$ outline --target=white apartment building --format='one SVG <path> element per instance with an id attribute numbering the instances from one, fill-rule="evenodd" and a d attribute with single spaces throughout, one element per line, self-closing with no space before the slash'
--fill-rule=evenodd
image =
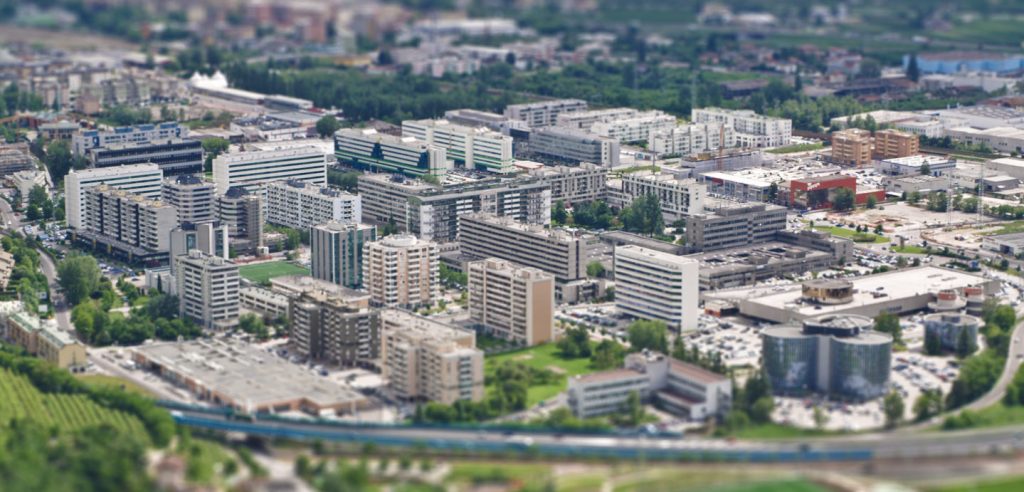
<path id="1" fill-rule="evenodd" d="M 720 108 L 696 108 L 692 110 L 691 119 L 694 123 L 722 125 L 730 127 L 735 131 L 738 146 L 748 148 L 763 148 L 780 147 L 789 145 L 792 135 L 792 121 L 788 119 L 771 117 L 758 114 L 750 110 L 732 110 Z"/>
<path id="2" fill-rule="evenodd" d="M 484 170 L 495 173 L 506 174 L 516 172 L 512 147 L 513 138 L 486 128 L 476 128 L 453 124 L 446 120 L 407 120 L 402 123 L 402 137 L 411 137 L 423 142 L 445 149 L 448 157 L 470 169 Z"/>
<path id="3" fill-rule="evenodd" d="M 344 224 L 356 224 L 361 220 L 362 210 L 360 196 L 337 189 L 302 181 L 291 180 L 274 182 L 267 184 L 266 221 L 270 223 L 298 229 L 307 229 L 311 226 L 328 222 L 338 222 Z"/>
<path id="4" fill-rule="evenodd" d="M 484 395 L 484 354 L 475 346 L 475 333 L 404 311 L 386 309 L 380 312 L 381 328 L 381 345 L 380 356 L 382 372 L 392 390 L 400 399 L 418 401 L 434 401 L 449 405 L 459 400 L 480 401 Z"/>
<path id="5" fill-rule="evenodd" d="M 84 220 L 82 230 L 78 233 L 94 241 L 128 253 L 139 253 L 168 252 L 170 248 L 170 231 L 178 226 L 178 217 L 175 208 L 165 203 L 103 184 L 88 188 L 85 193 L 88 214 Z"/>
<path id="6" fill-rule="evenodd" d="M 102 184 L 127 191 L 151 199 L 159 199 L 161 195 L 163 173 L 156 164 L 139 164 L 114 167 L 76 170 L 71 170 L 67 175 L 64 182 L 65 192 L 65 215 L 68 226 L 72 229 L 83 229 L 83 220 L 87 213 L 84 192 L 88 188 Z"/>
<path id="7" fill-rule="evenodd" d="M 619 166 L 621 146 L 619 141 L 613 138 L 593 134 L 588 131 L 565 127 L 554 126 L 532 131 L 529 140 L 529 151 L 547 163 L 578 164 L 585 162 L 593 163 L 606 167 L 614 167 Z"/>
<path id="8" fill-rule="evenodd" d="M 261 191 L 267 183 L 285 180 L 297 180 L 323 186 L 327 184 L 327 166 L 331 159 L 331 155 L 318 146 L 312 145 L 293 146 L 270 144 L 246 144 L 242 146 L 232 146 L 227 153 L 221 154 L 213 160 L 213 178 L 218 194 L 223 194 L 232 187 L 241 187 L 249 191 Z"/>
<path id="9" fill-rule="evenodd" d="M 687 156 L 707 152 L 716 151 L 720 148 L 732 148 L 737 146 L 737 140 L 735 130 L 730 126 L 711 124 L 690 123 L 683 125 L 675 126 L 669 129 L 652 132 L 649 149 L 660 155 L 670 155 Z"/>
<path id="10" fill-rule="evenodd" d="M 622 368 L 571 377 L 568 382 L 568 404 L 577 418 L 590 418 L 622 411 L 632 393 L 636 393 L 642 401 L 654 401 L 663 411 L 698 422 L 717 416 L 724 416 L 732 407 L 732 382 L 728 377 L 704 369 L 695 365 L 679 361 L 663 354 L 647 351 L 628 355 Z"/>
<path id="11" fill-rule="evenodd" d="M 197 176 L 188 174 L 166 179 L 163 185 L 162 194 L 162 200 L 175 208 L 178 212 L 179 223 L 199 224 L 213 221 L 215 217 L 215 187 L 213 183 L 203 180 Z"/>
<path id="12" fill-rule="evenodd" d="M 537 268 L 522 267 L 505 260 L 491 258 L 472 262 L 467 265 L 470 320 L 492 336 L 528 346 L 552 341 L 555 301 L 555 284 L 553 276 Z"/>
<path id="13" fill-rule="evenodd" d="M 591 110 L 560 114 L 556 120 L 556 126 L 588 131 L 597 123 L 602 122 L 606 122 L 637 117 L 642 112 L 633 108 L 622 107 L 596 110 Z"/>
<path id="14" fill-rule="evenodd" d="M 589 163 L 582 163 L 577 166 L 546 166 L 542 168 L 529 171 L 529 176 L 538 180 L 550 186 L 552 204 L 562 200 L 567 206 L 576 203 L 589 202 L 605 198 L 607 173 L 605 168 Z"/>
<path id="15" fill-rule="evenodd" d="M 638 113 L 631 117 L 596 122 L 588 129 L 591 133 L 617 139 L 622 143 L 639 142 L 648 142 L 652 133 L 669 130 L 676 126 L 677 122 L 675 117 L 660 111 L 648 111 Z"/>
<path id="16" fill-rule="evenodd" d="M 431 305 L 438 296 L 439 278 L 439 250 L 437 244 L 432 241 L 419 239 L 412 235 L 401 234 L 389 236 L 379 241 L 369 242 L 364 246 L 363 261 L 363 287 L 371 294 L 371 300 L 375 305 L 391 307 L 414 307 Z"/>
<path id="17" fill-rule="evenodd" d="M 431 176 L 442 179 L 455 165 L 448 158 L 446 149 L 439 145 L 432 145 L 412 137 L 400 137 L 379 133 L 374 129 L 349 129 L 339 129 L 335 134 L 335 156 L 339 162 L 345 163 L 357 169 L 378 172 L 384 171 L 401 173 L 411 176 Z"/>
<path id="18" fill-rule="evenodd" d="M 82 131 L 72 136 L 72 150 L 75 156 L 82 156 L 91 149 L 105 147 L 113 145 L 138 144 L 153 141 L 164 141 L 172 139 L 183 139 L 188 137 L 188 127 L 180 125 L 176 122 L 165 122 L 157 124 L 146 124 L 124 127 L 119 127 L 112 130 L 90 130 Z"/>
<path id="19" fill-rule="evenodd" d="M 706 185 L 693 179 L 680 179 L 670 174 L 653 174 L 631 173 L 623 176 L 622 181 L 622 193 L 631 201 L 647 194 L 653 194 L 658 197 L 665 222 L 669 223 L 696 213 L 704 213 L 704 199 L 706 195 Z"/>
<path id="20" fill-rule="evenodd" d="M 187 253 L 172 260 L 177 262 L 176 275 L 176 294 L 179 299 L 179 315 L 193 319 L 205 328 L 221 330 L 231 328 L 237 325 L 238 321 L 240 301 L 240 278 L 237 264 L 218 256 L 207 255 L 197 250 L 192 250 Z"/>
<path id="21" fill-rule="evenodd" d="M 636 246 L 620 246 L 615 248 L 614 261 L 614 272 L 616 283 L 615 304 L 621 312 L 640 319 L 660 320 L 676 331 L 685 332 L 696 330 L 698 322 L 699 280 L 698 270 L 699 262 L 695 259 L 661 252 Z"/>
<path id="22" fill-rule="evenodd" d="M 525 104 L 507 105 L 503 114 L 510 119 L 526 122 L 533 129 L 555 125 L 560 114 L 584 111 L 588 110 L 588 102 L 578 99 L 558 99 Z"/>

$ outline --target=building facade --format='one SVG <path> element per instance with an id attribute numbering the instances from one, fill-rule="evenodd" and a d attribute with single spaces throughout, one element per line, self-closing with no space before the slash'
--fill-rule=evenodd
<path id="1" fill-rule="evenodd" d="M 167 176 L 202 173 L 203 169 L 203 150 L 201 141 L 188 139 L 171 139 L 134 143 L 114 144 L 90 149 L 86 154 L 92 168 L 101 168 L 151 163 L 157 165 Z"/>
<path id="2" fill-rule="evenodd" d="M 192 250 L 187 255 L 176 257 L 176 293 L 179 299 L 179 316 L 192 319 L 207 329 L 224 330 L 237 326 L 239 314 L 239 299 L 240 279 L 238 266 L 232 262 L 221 257 L 207 255 L 197 250 Z"/>
<path id="3" fill-rule="evenodd" d="M 402 137 L 411 137 L 436 147 L 444 148 L 449 158 L 469 169 L 473 169 L 503 174 L 515 172 L 511 137 L 486 128 L 464 126 L 450 123 L 446 120 L 407 120 L 402 123 Z"/>
<path id="4" fill-rule="evenodd" d="M 687 156 L 697 154 L 713 152 L 722 149 L 736 148 L 737 142 L 735 132 L 732 127 L 723 125 L 690 123 L 659 130 L 652 132 L 649 148 L 656 153 L 662 156 Z"/>
<path id="5" fill-rule="evenodd" d="M 85 346 L 76 340 L 70 333 L 60 330 L 54 320 L 42 320 L 36 316 L 21 310 L 16 310 L 11 312 L 3 313 L 0 317 L 3 321 L 3 334 L 5 339 L 22 348 L 30 354 L 40 358 L 55 366 L 75 372 L 84 371 L 88 363 L 86 350 Z"/>
<path id="6" fill-rule="evenodd" d="M 877 159 L 885 159 L 905 157 L 911 156 L 920 153 L 920 137 L 916 134 L 895 129 L 883 129 L 875 132 L 874 137 L 874 148 L 873 157 Z"/>
<path id="7" fill-rule="evenodd" d="M 83 220 L 88 214 L 88 205 L 85 200 L 85 189 L 103 184 L 130 192 L 153 200 L 161 198 L 163 174 L 159 167 L 154 164 L 138 164 L 134 165 L 98 169 L 70 170 L 64 181 L 65 195 L 65 215 L 68 226 L 72 229 L 83 229 Z"/>
<path id="8" fill-rule="evenodd" d="M 212 182 L 205 181 L 194 175 L 182 175 L 166 179 L 163 184 L 162 193 L 162 201 L 174 207 L 178 212 L 179 223 L 188 223 L 195 224 L 209 222 L 215 219 L 215 209 L 214 205 L 215 187 Z"/>
<path id="9" fill-rule="evenodd" d="M 400 173 L 412 177 L 428 176 L 439 179 L 444 177 L 454 166 L 448 156 L 445 148 L 409 137 L 400 137 L 379 133 L 373 129 L 340 129 L 335 134 L 335 155 L 338 161 L 347 164 L 356 169 L 382 172 Z"/>
<path id="10" fill-rule="evenodd" d="M 560 114 L 584 111 L 588 110 L 588 102 L 578 99 L 558 99 L 531 103 L 510 105 L 506 106 L 504 113 L 506 117 L 524 122 L 532 128 L 546 127 L 555 125 Z"/>
<path id="11" fill-rule="evenodd" d="M 722 202 L 703 213 L 685 216 L 686 229 L 685 233 L 687 249 L 691 251 L 711 251 L 719 249 L 738 247 L 770 241 L 778 231 L 786 230 L 786 209 L 780 206 L 763 204 L 748 204 Z"/>
<path id="12" fill-rule="evenodd" d="M 267 187 L 266 222 L 296 229 L 306 229 L 314 225 L 329 222 L 339 222 L 345 224 L 357 224 L 362 217 L 361 200 L 359 195 L 346 192 L 339 189 L 322 186 L 303 181 L 290 180 L 269 183 Z"/>
<path id="13" fill-rule="evenodd" d="M 381 344 L 380 331 L 380 313 L 369 308 L 369 296 L 353 292 L 350 296 L 333 295 L 320 291 L 306 292 L 290 302 L 289 337 L 296 352 L 300 355 L 314 360 L 347 367 L 370 364 L 379 357 Z"/>
<path id="14" fill-rule="evenodd" d="M 697 329 L 699 293 L 699 263 L 691 258 L 669 254 L 636 246 L 621 246 L 615 248 L 614 271 L 616 284 L 615 303 L 619 311 L 639 319 L 660 320 L 676 332 L 688 332 Z"/>
<path id="15" fill-rule="evenodd" d="M 663 216 L 666 223 L 682 219 L 686 216 L 703 212 L 707 186 L 692 179 L 679 179 L 670 174 L 655 174 L 629 173 L 622 176 L 622 193 L 632 201 L 645 195 L 655 195 L 659 200 Z"/>
<path id="16" fill-rule="evenodd" d="M 845 129 L 832 134 L 831 157 L 832 162 L 845 166 L 862 167 L 869 165 L 872 161 L 872 140 L 870 131 L 858 128 Z"/>
<path id="17" fill-rule="evenodd" d="M 536 268 L 518 266 L 508 261 L 492 258 L 468 263 L 467 267 L 470 321 L 481 328 L 484 332 L 501 339 L 528 346 L 549 342 L 553 339 L 553 331 L 555 300 L 555 284 L 553 276 Z"/>
<path id="18" fill-rule="evenodd" d="M 531 131 L 529 141 L 529 150 L 530 154 L 549 164 L 563 164 L 576 165 L 582 162 L 589 162 L 605 167 L 615 167 L 619 165 L 620 159 L 620 142 L 616 139 L 597 135 L 581 130 L 565 127 L 554 126 Z"/>
<path id="19" fill-rule="evenodd" d="M 586 266 L 590 259 L 593 245 L 600 241 L 595 237 L 579 235 L 558 229 L 547 229 L 540 226 L 520 223 L 505 217 L 497 217 L 487 214 L 475 214 L 462 217 L 463 234 L 459 238 L 461 253 L 476 259 L 497 258 L 525 266 L 539 269 L 552 275 L 561 283 L 586 278 Z"/>
<path id="20" fill-rule="evenodd" d="M 577 166 L 550 166 L 530 171 L 529 176 L 549 186 L 551 190 L 551 200 L 553 204 L 562 201 L 566 206 L 576 203 L 585 203 L 604 199 L 606 195 L 606 188 L 605 184 L 607 173 L 605 168 L 589 163 L 582 163 Z"/>
<path id="21" fill-rule="evenodd" d="M 363 255 L 366 244 L 377 239 L 376 227 L 363 224 L 345 224 L 337 222 L 329 222 L 313 226 L 310 231 L 311 273 L 313 277 L 354 289 L 362 288 L 363 283 Z"/>
<path id="22" fill-rule="evenodd" d="M 693 108 L 691 115 L 691 121 L 695 123 L 722 125 L 733 128 L 735 132 L 738 146 L 749 148 L 759 148 L 780 147 L 789 145 L 792 135 L 792 121 L 788 119 L 770 117 L 758 114 L 750 110 L 733 110 L 718 108 Z"/>
<path id="23" fill-rule="evenodd" d="M 127 256 L 130 263 L 135 257 L 144 258 L 154 254 L 163 253 L 165 257 L 170 248 L 170 239 L 169 232 L 178 226 L 178 217 L 175 208 L 165 203 L 103 184 L 85 189 L 85 199 L 88 213 L 77 236 L 93 243 L 93 247 L 103 246 L 110 252 L 117 251 Z"/>
<path id="24" fill-rule="evenodd" d="M 266 184 L 274 181 L 293 180 L 307 182 L 321 186 L 327 186 L 326 170 L 330 155 L 315 145 L 289 146 L 268 144 L 262 145 L 248 144 L 243 147 L 233 147 L 213 160 L 213 178 L 218 193 L 222 194 L 234 187 L 242 187 L 250 191 L 262 189 Z"/>
<path id="25" fill-rule="evenodd" d="M 263 246 L 264 202 L 259 194 L 247 191 L 244 187 L 229 188 L 224 194 L 216 196 L 216 216 L 218 221 L 227 228 L 231 241 L 232 247 L 240 251 L 250 251 Z"/>
<path id="26" fill-rule="evenodd" d="M 367 243 L 364 247 L 363 260 L 363 287 L 371 294 L 371 300 L 375 305 L 391 307 L 415 307 L 432 305 L 438 294 L 439 282 L 439 253 L 437 244 L 432 241 L 419 239 L 411 235 L 402 234 L 389 236 L 379 241 Z"/>

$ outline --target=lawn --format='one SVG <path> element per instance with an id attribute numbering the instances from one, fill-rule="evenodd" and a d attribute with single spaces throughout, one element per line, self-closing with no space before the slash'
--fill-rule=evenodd
<path id="1" fill-rule="evenodd" d="M 149 397 L 153 396 L 150 392 L 133 382 L 114 376 L 94 374 L 85 375 L 79 376 L 78 379 L 92 386 L 112 387 Z"/>
<path id="2" fill-rule="evenodd" d="M 820 486 L 805 480 L 799 479 L 793 479 L 791 480 L 782 480 L 762 482 L 756 482 L 744 484 L 718 487 L 709 490 L 712 492 L 824 492 L 828 490 Z"/>
<path id="3" fill-rule="evenodd" d="M 445 482 L 475 486 L 486 484 L 515 484 L 519 485 L 516 490 L 529 486 L 539 488 L 544 486 L 552 477 L 552 471 L 550 466 L 545 464 L 531 464 L 496 462 L 459 462 L 453 464 Z"/>
<path id="4" fill-rule="evenodd" d="M 803 429 L 795 427 L 773 423 L 766 424 L 751 425 L 732 434 L 739 439 L 782 439 L 812 437 L 817 437 L 831 435 L 835 435 L 835 432 L 826 431 L 822 431 L 814 429 Z"/>
<path id="5" fill-rule="evenodd" d="M 563 374 L 567 377 L 592 372 L 590 358 L 566 359 L 560 356 L 556 344 L 549 343 L 529 348 L 488 357 L 485 360 L 485 374 L 490 377 L 500 364 L 511 361 L 519 362 L 538 369 L 550 369 Z M 527 406 L 531 407 L 560 393 L 567 388 L 567 378 L 563 378 L 559 384 L 534 386 L 529 388 Z M 488 386 L 488 391 L 492 387 Z"/>
<path id="6" fill-rule="evenodd" d="M 263 283 L 267 282 L 272 278 L 289 275 L 298 275 L 311 273 L 308 269 L 286 261 L 275 261 L 241 266 L 238 273 L 244 278 L 256 283 Z"/>
<path id="7" fill-rule="evenodd" d="M 951 485 L 945 485 L 924 489 L 933 492 L 1015 492 L 1024 490 L 1024 476 L 1013 476 L 995 479 Z"/>
<path id="8" fill-rule="evenodd" d="M 857 242 L 872 243 L 877 244 L 889 242 L 889 239 L 883 236 L 870 233 L 857 233 L 854 229 L 842 227 L 830 226 L 815 226 L 814 229 L 821 232 L 827 232 L 838 237 L 853 239 Z M 871 237 L 871 241 L 858 241 L 854 236 Z"/>
<path id="9" fill-rule="evenodd" d="M 1013 221 L 999 224 L 999 229 L 983 233 L 983 235 L 990 236 L 1019 233 L 1024 232 L 1024 221 Z"/>
<path id="10" fill-rule="evenodd" d="M 1007 406 L 1000 402 L 996 404 L 976 411 L 970 411 L 973 424 L 971 428 L 994 427 L 1011 425 L 1024 423 L 1024 406 Z"/>
<path id="11" fill-rule="evenodd" d="M 768 150 L 769 153 L 778 154 L 785 154 L 810 151 L 821 149 L 824 147 L 822 143 L 818 142 L 819 143 L 814 143 L 796 144 L 772 149 Z"/>

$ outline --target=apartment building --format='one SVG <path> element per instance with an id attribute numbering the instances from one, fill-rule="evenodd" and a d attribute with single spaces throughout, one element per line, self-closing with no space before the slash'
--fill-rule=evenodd
<path id="1" fill-rule="evenodd" d="M 833 133 L 832 140 L 831 161 L 842 166 L 861 167 L 870 165 L 872 161 L 872 139 L 870 131 L 858 128 L 850 128 Z"/>
<path id="2" fill-rule="evenodd" d="M 680 179 L 670 174 L 657 174 L 629 173 L 622 176 L 622 193 L 630 202 L 644 195 L 653 194 L 659 199 L 665 223 L 670 223 L 689 215 L 703 211 L 706 193 L 706 185 L 693 179 Z"/>
<path id="3" fill-rule="evenodd" d="M 195 224 L 209 222 L 215 220 L 215 185 L 211 182 L 205 181 L 195 175 L 180 175 L 164 180 L 162 190 L 162 201 L 174 207 L 178 212 L 179 223 Z"/>
<path id="4" fill-rule="evenodd" d="M 369 308 L 369 295 L 348 290 L 344 295 L 331 294 L 323 291 L 312 291 L 304 293 L 291 301 L 289 311 L 289 338 L 296 353 L 316 361 L 347 367 L 371 365 L 379 356 L 381 344 L 380 313 Z"/>
<path id="5" fill-rule="evenodd" d="M 480 401 L 484 396 L 484 353 L 476 348 L 474 332 L 462 329 L 404 311 L 387 309 L 380 312 L 381 326 L 381 342 L 380 357 L 383 374 L 393 392 L 400 398 L 411 401 L 433 401 L 445 404 L 451 404 L 459 400 Z"/>
<path id="6" fill-rule="evenodd" d="M 530 128 L 525 122 L 510 118 L 500 114 L 493 113 L 471 109 L 455 109 L 444 112 L 444 119 L 454 124 L 470 127 L 483 127 L 507 135 L 513 132 L 526 131 Z"/>
<path id="7" fill-rule="evenodd" d="M 711 124 L 690 123 L 657 130 L 651 133 L 649 148 L 656 153 L 662 156 L 687 156 L 737 147 L 737 141 L 735 130 L 730 126 Z"/>
<path id="8" fill-rule="evenodd" d="M 375 305 L 391 307 L 409 307 L 430 306 L 437 298 L 439 285 L 439 252 L 437 244 L 432 241 L 419 239 L 415 236 L 406 234 L 389 236 L 379 241 L 367 243 L 364 247 L 363 260 L 363 287 L 371 294 L 371 300 Z"/>
<path id="9" fill-rule="evenodd" d="M 716 201 L 705 209 L 704 213 L 695 214 L 686 217 L 686 247 L 690 252 L 718 250 L 768 242 L 775 237 L 775 233 L 786 229 L 786 211 L 785 207 L 760 203 L 748 204 L 723 201 Z"/>
<path id="10" fill-rule="evenodd" d="M 565 127 L 554 126 L 533 130 L 530 135 L 529 142 L 529 153 L 538 159 L 550 164 L 564 164 L 575 165 L 585 162 L 594 163 L 604 167 L 615 167 L 619 165 L 620 159 L 620 143 L 617 139 L 593 134 L 582 130 Z"/>
<path id="11" fill-rule="evenodd" d="M 247 191 L 244 187 L 229 188 L 224 194 L 216 196 L 216 217 L 220 224 L 226 226 L 231 240 L 232 248 L 241 251 L 250 251 L 263 246 L 264 202 L 259 194 Z"/>
<path id="12" fill-rule="evenodd" d="M 167 140 L 154 140 L 146 142 L 110 144 L 102 147 L 92 148 L 86 153 L 86 157 L 90 163 L 90 167 L 101 168 L 149 163 L 157 165 L 167 176 L 203 173 L 203 150 L 201 141 L 189 139 L 169 139 Z"/>
<path id="13" fill-rule="evenodd" d="M 176 209 L 168 204 L 103 184 L 85 189 L 85 199 L 88 213 L 83 223 L 83 228 L 75 233 L 77 238 L 91 243 L 94 248 L 103 247 L 109 252 L 125 256 L 129 263 L 136 260 L 145 261 L 161 256 L 165 259 L 170 248 L 170 239 L 169 232 L 179 224 Z"/>
<path id="14" fill-rule="evenodd" d="M 173 259 L 179 256 L 188 254 L 190 250 L 198 250 L 208 255 L 220 256 L 224 258 L 229 258 L 231 245 L 227 226 L 223 225 L 216 221 L 210 221 L 201 223 L 184 223 L 169 232 L 169 243 L 170 275 L 174 274 L 176 270 L 176 263 Z"/>
<path id="15" fill-rule="evenodd" d="M 3 250 L 2 246 L 0 246 L 0 291 L 6 291 L 9 284 L 10 277 L 14 268 L 14 256 L 10 253 Z"/>
<path id="16" fill-rule="evenodd" d="M 179 299 L 179 316 L 192 319 L 207 329 L 223 330 L 235 327 L 238 323 L 240 278 L 238 266 L 232 262 L 221 257 L 208 255 L 196 250 L 191 250 L 187 255 L 176 257 L 176 293 Z"/>
<path id="17" fill-rule="evenodd" d="M 629 245 L 615 248 L 614 261 L 614 270 L 616 285 L 615 303 L 619 311 L 639 319 L 658 320 L 663 321 L 673 330 L 684 333 L 697 329 L 698 315 L 699 287 L 698 260 L 640 247 Z"/>
<path id="18" fill-rule="evenodd" d="M 538 169 L 529 171 L 529 177 L 549 186 L 551 190 L 551 199 L 552 203 L 562 202 L 568 206 L 572 204 L 588 202 L 605 199 L 606 189 L 607 169 L 590 163 L 582 163 L 577 166 L 548 166 Z"/>
<path id="19" fill-rule="evenodd" d="M 379 133 L 373 129 L 350 129 L 339 129 L 335 134 L 335 155 L 338 162 L 347 164 L 356 169 L 383 172 L 399 173 L 414 177 L 429 176 L 440 179 L 444 177 L 454 166 L 443 146 L 435 145 L 410 137 L 400 137 Z"/>
<path id="20" fill-rule="evenodd" d="M 359 195 L 346 192 L 339 189 L 317 185 L 304 181 L 291 180 L 268 183 L 267 187 L 266 222 L 296 229 L 307 229 L 314 225 L 329 222 L 338 222 L 346 224 L 354 224 L 359 222 L 362 216 L 361 201 Z"/>
<path id="21" fill-rule="evenodd" d="M 552 341 L 555 303 L 555 284 L 553 276 L 537 268 L 518 266 L 506 260 L 489 258 L 481 261 L 470 262 L 467 267 L 470 321 L 484 332 L 501 339 L 528 346 Z"/>
<path id="22" fill-rule="evenodd" d="M 476 259 L 497 258 L 513 262 L 519 265 L 536 268 L 552 275 L 561 283 L 582 279 L 586 277 L 586 265 L 590 260 L 593 249 L 599 241 L 595 236 L 579 235 L 560 229 L 547 229 L 539 225 L 523 224 L 506 217 L 498 217 L 488 214 L 480 213 L 461 217 L 463 234 L 459 237 L 460 250 L 463 254 Z"/>
<path id="23" fill-rule="evenodd" d="M 879 159 L 886 159 L 913 156 L 920 153 L 920 137 L 916 134 L 895 129 L 883 129 L 875 132 L 874 137 L 874 158 Z"/>
<path id="24" fill-rule="evenodd" d="M 267 320 L 280 319 L 285 319 L 292 320 L 289 316 L 289 306 L 292 299 L 288 296 L 262 287 L 249 286 L 240 288 L 239 293 L 239 298 L 240 306 L 243 310 L 258 314 Z"/>
<path id="25" fill-rule="evenodd" d="M 732 128 L 735 132 L 738 146 L 748 148 L 761 148 L 780 147 L 789 145 L 792 135 L 792 121 L 788 119 L 771 117 L 758 114 L 750 110 L 733 110 L 718 108 L 693 108 L 691 115 L 691 121 L 695 123 L 721 125 Z"/>
<path id="26" fill-rule="evenodd" d="M 709 418 L 722 417 L 732 408 L 732 382 L 728 377 L 704 369 L 698 366 L 680 361 L 660 353 L 644 351 L 627 355 L 623 368 L 575 376 L 568 380 L 568 399 L 569 407 L 577 418 L 591 418 L 618 412 L 624 409 L 631 394 L 636 393 L 642 401 L 652 401 L 665 412 L 699 423 Z"/>
<path id="27" fill-rule="evenodd" d="M 313 277 L 350 288 L 357 289 L 363 286 L 363 257 L 365 245 L 377 239 L 376 229 L 373 225 L 359 224 L 347 224 L 333 221 L 313 226 L 310 231 L 311 273 Z"/>
<path id="28" fill-rule="evenodd" d="M 157 124 L 146 124 L 114 128 L 113 130 L 84 130 L 72 136 L 72 150 L 75 156 L 84 156 L 93 149 L 105 147 L 112 145 L 133 144 L 155 141 L 165 141 L 171 139 L 183 139 L 188 137 L 188 128 L 175 122 L 165 122 Z"/>
<path id="29" fill-rule="evenodd" d="M 535 129 L 544 127 L 553 126 L 557 123 L 558 116 L 564 113 L 574 113 L 588 110 L 588 102 L 578 99 L 557 99 L 524 104 L 507 105 L 503 114 L 509 118 L 524 122 L 530 127 Z"/>
<path id="30" fill-rule="evenodd" d="M 163 173 L 156 164 L 138 164 L 133 165 L 96 169 L 70 170 L 64 180 L 65 196 L 65 218 L 70 229 L 82 229 L 84 220 L 88 213 L 88 205 L 85 200 L 85 189 L 103 184 L 154 200 L 161 198 Z"/>
<path id="31" fill-rule="evenodd" d="M 677 126 L 677 121 L 675 117 L 660 111 L 645 111 L 626 118 L 619 118 L 596 122 L 588 130 L 598 135 L 616 139 L 623 143 L 649 142 L 650 137 L 653 132 L 667 131 Z"/>
<path id="32" fill-rule="evenodd" d="M 393 222 L 401 229 L 414 234 L 421 238 L 443 243 L 455 242 L 459 235 L 461 217 L 469 213 L 484 212 L 507 217 L 526 223 L 546 225 L 550 223 L 551 192 L 550 186 L 537 180 L 522 177 L 504 178 L 467 179 L 461 183 L 441 186 L 430 185 L 421 181 L 410 180 L 377 174 L 366 174 L 359 177 L 359 188 L 363 209 L 363 222 L 378 224 Z"/>
<path id="33" fill-rule="evenodd" d="M 512 144 L 513 138 L 487 128 L 463 126 L 442 120 L 408 120 L 402 122 L 402 134 L 404 138 L 411 137 L 433 146 L 444 148 L 448 157 L 466 168 L 503 174 L 515 173 Z"/>
<path id="34" fill-rule="evenodd" d="M 304 181 L 321 186 L 327 186 L 326 170 L 332 156 L 316 145 L 290 145 L 269 143 L 267 144 L 247 144 L 240 146 L 232 146 L 229 151 L 218 156 L 213 161 L 213 179 L 218 193 L 222 194 L 231 188 L 242 187 L 250 191 L 260 190 L 270 182 L 288 180 Z"/>
<path id="35" fill-rule="evenodd" d="M 13 311 L 0 314 L 4 321 L 2 328 L 5 339 L 20 347 L 30 354 L 42 359 L 55 366 L 75 372 L 80 372 L 85 370 L 88 363 L 86 350 L 85 346 L 76 340 L 70 333 L 60 330 L 54 320 L 42 320 L 34 315 L 19 309 Z"/>
<path id="36" fill-rule="evenodd" d="M 590 132 L 592 127 L 598 123 L 634 118 L 643 113 L 636 109 L 625 107 L 615 108 L 601 109 L 573 112 L 560 114 L 556 119 L 556 126 L 571 128 Z"/>

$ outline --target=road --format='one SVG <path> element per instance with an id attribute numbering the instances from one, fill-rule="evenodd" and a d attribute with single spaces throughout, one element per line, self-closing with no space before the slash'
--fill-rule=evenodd
<path id="1" fill-rule="evenodd" d="M 55 311 L 55 318 L 60 329 L 65 331 L 72 332 L 74 328 L 71 322 L 69 308 L 62 294 L 59 294 L 60 286 L 57 277 L 56 265 L 53 260 L 46 251 L 39 250 L 40 256 L 40 264 L 42 272 L 47 279 L 51 295 L 51 303 L 52 307 Z"/>

